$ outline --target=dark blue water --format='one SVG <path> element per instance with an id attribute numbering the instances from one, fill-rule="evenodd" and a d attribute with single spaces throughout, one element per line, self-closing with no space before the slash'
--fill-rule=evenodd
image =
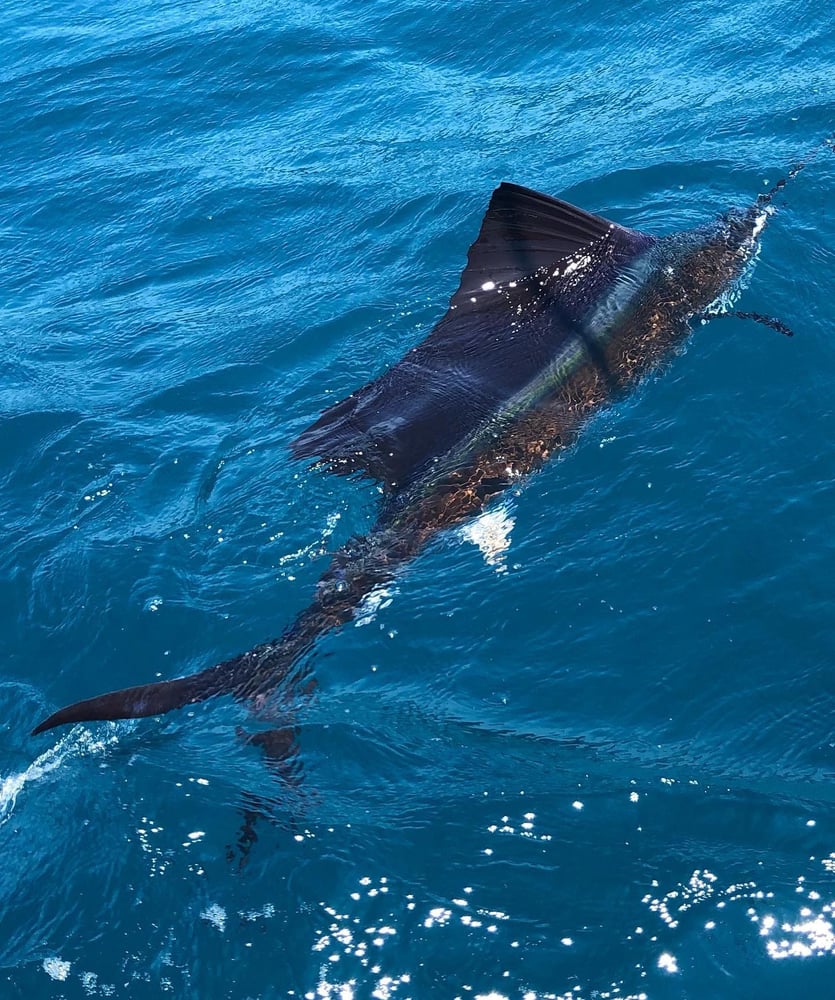
<path id="1" fill-rule="evenodd" d="M 61 704 L 114 688 L 195 671 L 279 633 L 306 603 L 331 550 L 373 522 L 377 490 L 292 463 L 286 445 L 326 407 L 396 361 L 445 310 L 493 187 L 503 179 L 525 183 L 654 234 L 696 225 L 754 197 L 832 130 L 835 108 L 835 24 L 827 6 L 775 2 L 499 3 L 147 3 L 6 5 L 0 15 L 0 719 L 0 995 L 23 997 L 771 998 L 829 996 L 835 970 L 835 620 L 833 614 L 835 423 L 835 156 L 824 149 L 780 198 L 741 308 L 777 315 L 797 332 L 792 341 L 752 323 L 724 317 L 702 328 L 663 374 L 595 419 L 574 449 L 493 507 L 487 520 L 439 539 L 403 576 L 372 620 L 324 639 L 311 664 L 320 686 L 299 708 L 301 785 L 284 789 L 235 733 L 247 711 L 223 700 L 154 720 L 79 726 L 32 739 L 30 728 Z M 245 867 L 231 861 L 245 793 L 272 802 Z"/>

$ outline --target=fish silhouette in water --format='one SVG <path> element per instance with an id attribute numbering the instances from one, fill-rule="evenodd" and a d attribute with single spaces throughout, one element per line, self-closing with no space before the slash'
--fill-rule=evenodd
<path id="1" fill-rule="evenodd" d="M 369 476 L 383 484 L 383 500 L 377 521 L 366 535 L 350 539 L 335 555 L 318 584 L 312 602 L 279 637 L 196 674 L 107 693 L 60 709 L 36 727 L 35 734 L 65 723 L 153 716 L 226 694 L 249 704 L 256 716 L 269 717 L 271 702 L 307 683 L 304 662 L 319 637 L 349 622 L 377 588 L 384 587 L 436 534 L 478 514 L 490 500 L 568 446 L 591 414 L 635 385 L 687 338 L 693 320 L 720 313 L 758 250 L 758 238 L 773 208 L 771 202 L 784 180 L 746 209 L 732 210 L 704 228 L 658 237 L 621 226 L 559 200 L 507 182 L 495 189 L 449 309 L 425 339 L 385 373 L 330 408 L 290 445 L 296 458 L 315 459 L 337 473 Z M 292 731 L 284 727 L 252 736 L 272 760 L 286 759 L 292 752 Z M 790 333 L 781 323 L 751 314 L 743 314 Z"/>

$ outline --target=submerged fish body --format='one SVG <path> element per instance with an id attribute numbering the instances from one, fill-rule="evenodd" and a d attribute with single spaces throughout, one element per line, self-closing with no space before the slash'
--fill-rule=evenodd
<path id="1" fill-rule="evenodd" d="M 324 412 L 291 446 L 295 457 L 314 459 L 340 474 L 364 474 L 383 483 L 384 497 L 379 518 L 367 535 L 350 539 L 336 554 L 317 586 L 314 599 L 279 638 L 194 675 L 108 693 L 63 708 L 38 725 L 35 734 L 69 722 L 151 716 L 226 693 L 249 703 L 256 714 L 265 714 L 276 691 L 305 677 L 304 662 L 319 636 L 350 621 L 370 593 L 384 585 L 439 532 L 477 514 L 492 497 L 537 468 L 572 441 L 588 416 L 636 383 L 685 339 L 693 317 L 705 315 L 740 279 L 757 250 L 759 235 L 771 209 L 763 197 L 748 210 L 734 211 L 703 229 L 659 237 L 631 230 L 529 189 L 506 183 L 496 188 L 449 310 L 424 340 L 381 376 Z"/>

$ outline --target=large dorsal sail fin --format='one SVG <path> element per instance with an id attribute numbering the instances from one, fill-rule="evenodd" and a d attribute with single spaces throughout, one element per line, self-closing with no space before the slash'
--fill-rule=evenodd
<path id="1" fill-rule="evenodd" d="M 320 458 L 340 473 L 362 472 L 397 490 L 415 479 L 431 460 L 444 454 L 532 378 L 559 345 L 560 332 L 553 320 L 548 323 L 549 342 L 545 343 L 530 289 L 535 285 L 540 298 L 542 273 L 552 285 L 594 246 L 611 245 L 611 258 L 623 262 L 647 247 L 653 239 L 526 187 L 505 182 L 495 189 L 448 311 L 426 339 L 384 374 L 328 409 L 290 445 L 296 457 Z"/>
<path id="2" fill-rule="evenodd" d="M 450 307 L 465 307 L 488 285 L 504 286 L 524 280 L 544 268 L 553 269 L 556 264 L 580 253 L 599 240 L 618 231 L 629 232 L 602 217 L 578 208 L 569 203 L 516 184 L 503 182 L 494 191 L 481 225 L 479 235 L 468 251 L 468 262 L 462 274 L 459 288 L 452 297 Z"/>

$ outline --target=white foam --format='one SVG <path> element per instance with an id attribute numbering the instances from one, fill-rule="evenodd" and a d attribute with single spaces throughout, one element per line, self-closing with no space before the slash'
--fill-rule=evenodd
<path id="1" fill-rule="evenodd" d="M 386 609 L 392 604 L 394 589 L 379 584 L 371 590 L 363 599 L 355 614 L 354 622 L 357 627 L 361 627 L 370 623 L 374 620 L 378 611 Z"/>
<path id="2" fill-rule="evenodd" d="M 227 916 L 225 909 L 217 903 L 211 903 L 200 915 L 201 918 L 211 924 L 222 933 L 225 931 Z"/>
<path id="3" fill-rule="evenodd" d="M 99 754 L 108 746 L 118 742 L 118 738 L 114 733 L 105 739 L 97 739 L 86 729 L 71 731 L 57 743 L 35 759 L 24 771 L 9 775 L 0 778 L 0 825 L 6 822 L 13 812 L 19 794 L 27 784 L 38 780 L 56 770 L 69 758 Z"/>
<path id="4" fill-rule="evenodd" d="M 71 967 L 71 963 L 56 957 L 44 958 L 43 965 L 44 970 L 54 981 L 65 981 L 68 977 Z"/>
<path id="5" fill-rule="evenodd" d="M 514 519 L 504 509 L 498 508 L 484 513 L 461 529 L 461 534 L 464 539 L 476 545 L 480 550 L 487 565 L 496 568 L 497 572 L 505 571 L 504 555 L 511 543 L 510 535 L 515 523 Z"/>

